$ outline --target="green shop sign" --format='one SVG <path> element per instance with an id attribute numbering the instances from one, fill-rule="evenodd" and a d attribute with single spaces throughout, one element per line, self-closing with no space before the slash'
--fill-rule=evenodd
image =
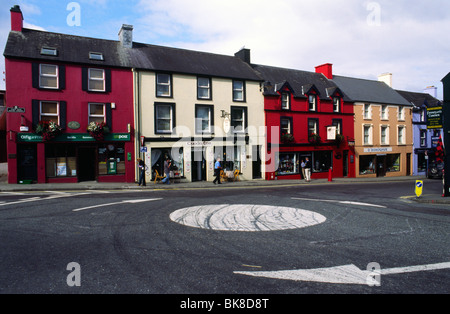
<path id="1" fill-rule="evenodd" d="M 87 133 L 67 133 L 57 136 L 49 142 L 97 142 L 94 138 Z M 31 133 L 17 133 L 17 142 L 43 142 L 43 137 L 39 135 Z M 104 141 L 130 141 L 130 133 L 109 133 L 105 134 Z"/>

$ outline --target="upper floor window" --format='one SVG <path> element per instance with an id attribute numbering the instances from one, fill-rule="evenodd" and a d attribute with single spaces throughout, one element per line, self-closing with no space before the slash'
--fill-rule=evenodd
<path id="1" fill-rule="evenodd" d="M 101 69 L 88 68 L 88 90 L 91 91 L 105 91 L 105 70 Z"/>
<path id="2" fill-rule="evenodd" d="M 58 124 L 59 124 L 59 103 L 57 102 L 45 101 L 41 101 L 40 104 L 40 116 L 39 120 L 42 121 L 52 121 Z"/>
<path id="3" fill-rule="evenodd" d="M 172 97 L 172 90 L 171 75 L 169 74 L 158 73 L 157 75 L 156 73 L 156 96 L 159 97 Z"/>
<path id="4" fill-rule="evenodd" d="M 398 126 L 398 145 L 404 145 L 405 143 L 405 127 L 403 126 Z"/>
<path id="5" fill-rule="evenodd" d="M 425 129 L 421 129 L 420 132 L 420 147 L 426 147 L 427 145 L 427 130 Z"/>
<path id="6" fill-rule="evenodd" d="M 213 117 L 213 106 L 197 105 L 196 104 L 195 113 L 195 123 L 196 133 L 198 134 L 209 133 L 213 133 L 213 124 L 214 126 Z"/>
<path id="7" fill-rule="evenodd" d="M 44 47 L 42 47 L 40 53 L 41 55 L 56 56 L 58 55 L 58 52 L 56 48 Z"/>
<path id="8" fill-rule="evenodd" d="M 280 133 L 281 135 L 286 134 L 292 134 L 292 118 L 287 117 L 284 117 L 280 118 Z"/>
<path id="9" fill-rule="evenodd" d="M 101 103 L 90 103 L 89 105 L 88 122 L 90 123 L 92 122 L 96 122 L 100 123 L 105 122 L 105 104 Z"/>
<path id="10" fill-rule="evenodd" d="M 235 80 L 233 82 L 233 101 L 238 102 L 244 102 L 245 100 L 245 81 Z"/>
<path id="11" fill-rule="evenodd" d="M 426 120 L 426 108 L 422 109 L 420 111 L 420 122 L 425 122 Z"/>
<path id="12" fill-rule="evenodd" d="M 288 110 L 290 109 L 290 93 L 284 92 L 281 95 L 281 109 Z"/>
<path id="13" fill-rule="evenodd" d="M 380 129 L 380 144 L 383 145 L 388 145 L 389 143 L 389 130 L 388 126 L 381 126 Z"/>
<path id="14" fill-rule="evenodd" d="M 94 60 L 103 61 L 104 59 L 103 54 L 98 52 L 89 52 L 89 59 Z"/>
<path id="15" fill-rule="evenodd" d="M 211 80 L 210 78 L 202 77 L 198 77 L 197 82 L 197 95 L 198 99 L 206 99 L 210 100 L 212 98 L 211 95 Z"/>
<path id="16" fill-rule="evenodd" d="M 319 135 L 318 131 L 318 120 L 316 119 L 308 119 L 308 136 L 309 138 L 314 135 Z"/>
<path id="17" fill-rule="evenodd" d="M 363 113 L 364 119 L 371 119 L 371 105 L 369 104 L 364 104 L 363 109 Z"/>
<path id="18" fill-rule="evenodd" d="M 382 105 L 381 108 L 381 119 L 384 120 L 388 120 L 388 109 L 387 105 Z"/>
<path id="19" fill-rule="evenodd" d="M 340 112 L 341 104 L 341 98 L 339 97 L 333 97 L 333 112 Z"/>
<path id="20" fill-rule="evenodd" d="M 372 126 L 370 125 L 364 125 L 363 128 L 363 144 L 366 145 L 372 145 Z"/>
<path id="21" fill-rule="evenodd" d="M 59 77 L 58 69 L 57 65 L 44 64 L 40 64 L 39 67 L 39 87 L 41 88 L 45 88 L 58 89 L 59 87 L 58 77 Z"/>
<path id="22" fill-rule="evenodd" d="M 342 135 L 342 120 L 340 119 L 333 119 L 332 121 L 332 125 L 336 127 L 336 134 Z"/>
<path id="23" fill-rule="evenodd" d="M 317 103 L 316 104 L 317 100 L 317 96 L 313 94 L 310 94 L 308 97 L 308 107 L 309 111 L 316 111 Z"/>
<path id="24" fill-rule="evenodd" d="M 160 134 L 171 134 L 175 125 L 175 104 L 157 103 L 155 105 L 155 133 Z"/>
<path id="25" fill-rule="evenodd" d="M 235 134 L 236 133 L 244 133 L 247 127 L 247 108 L 245 107 L 232 107 L 231 110 L 231 125 L 234 129 Z"/>
<path id="26" fill-rule="evenodd" d="M 401 121 L 405 120 L 404 109 L 403 107 L 399 106 L 398 109 L 398 120 Z"/>

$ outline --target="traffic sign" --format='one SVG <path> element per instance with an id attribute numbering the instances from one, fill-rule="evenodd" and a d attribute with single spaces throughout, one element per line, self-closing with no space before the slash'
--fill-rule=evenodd
<path id="1" fill-rule="evenodd" d="M 423 181 L 419 180 L 417 180 L 415 186 L 416 187 L 415 190 L 416 196 L 419 197 L 422 195 L 423 185 Z"/>

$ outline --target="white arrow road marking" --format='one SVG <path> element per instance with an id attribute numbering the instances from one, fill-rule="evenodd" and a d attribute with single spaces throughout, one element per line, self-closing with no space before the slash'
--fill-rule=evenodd
<path id="1" fill-rule="evenodd" d="M 368 284 L 368 277 L 370 277 L 373 272 L 366 270 L 361 270 L 353 264 L 348 265 L 326 268 L 290 270 L 274 271 L 234 271 L 233 274 L 238 274 L 257 277 L 261 277 L 275 279 L 315 282 L 341 284 L 358 284 L 363 285 Z M 415 266 L 386 269 L 382 269 L 377 272 L 381 275 L 397 274 L 444 269 L 450 268 L 450 262 Z"/>
<path id="2" fill-rule="evenodd" d="M 299 200 L 311 201 L 322 202 L 328 202 L 344 204 L 356 205 L 373 207 L 386 208 L 386 206 L 379 205 L 367 203 L 358 202 L 350 201 L 329 200 L 310 199 L 306 198 L 300 198 L 292 197 L 292 199 Z"/>
<path id="3" fill-rule="evenodd" d="M 127 203 L 133 203 L 131 204 L 137 203 L 154 201 L 161 200 L 161 198 L 157 198 L 153 199 L 142 199 L 130 200 L 126 200 L 119 202 L 118 202 L 103 204 L 96 205 L 80 208 L 72 210 L 75 212 L 84 210 L 89 209 L 95 208 L 108 206 Z"/>

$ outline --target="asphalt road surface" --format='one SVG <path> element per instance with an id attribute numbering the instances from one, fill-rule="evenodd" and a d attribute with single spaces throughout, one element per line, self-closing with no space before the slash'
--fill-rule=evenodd
<path id="1" fill-rule="evenodd" d="M 404 197 L 415 195 L 410 183 L 391 183 L 308 185 L 285 187 L 224 189 L 213 185 L 208 189 L 194 189 L 159 191 L 53 191 L 0 194 L 0 293 L 89 294 L 95 293 L 120 294 L 131 293 L 196 295 L 195 300 L 201 300 L 200 295 L 247 295 L 346 294 L 433 294 L 450 292 L 450 252 L 449 248 L 450 206 L 442 204 L 423 204 Z M 440 181 L 426 180 L 423 192 L 439 194 L 441 187 Z"/>

